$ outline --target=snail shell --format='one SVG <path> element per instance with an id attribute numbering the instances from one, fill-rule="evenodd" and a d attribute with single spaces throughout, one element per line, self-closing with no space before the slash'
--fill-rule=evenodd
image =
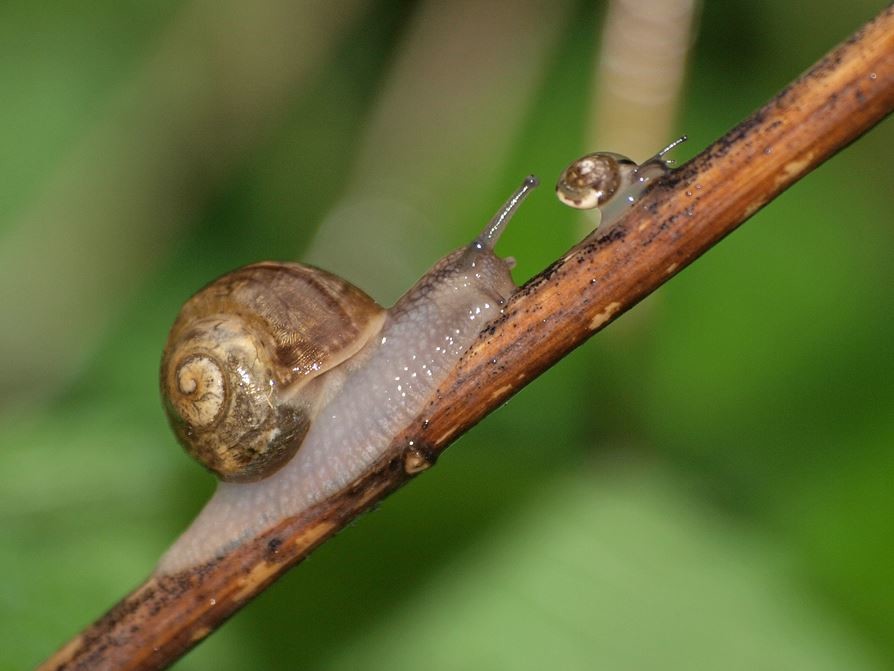
<path id="1" fill-rule="evenodd" d="M 160 376 L 167 414 L 177 437 L 190 454 L 225 481 L 249 481 L 264 478 L 277 470 L 296 452 L 308 430 L 324 388 L 313 381 L 358 352 L 381 327 L 385 312 L 373 299 L 343 279 L 319 269 L 298 264 L 265 262 L 241 268 L 209 284 L 185 303 L 167 339 Z"/>
<path id="2" fill-rule="evenodd" d="M 608 152 L 601 152 L 586 155 L 577 160 L 566 168 L 560 177 L 556 187 L 557 195 L 562 202 L 577 209 L 590 209 L 601 206 L 614 197 L 618 191 L 631 185 L 634 177 L 639 166 L 632 160 L 620 154 Z"/>

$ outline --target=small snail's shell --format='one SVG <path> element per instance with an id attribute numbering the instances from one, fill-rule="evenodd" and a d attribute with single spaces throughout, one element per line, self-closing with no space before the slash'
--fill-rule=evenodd
<path id="1" fill-rule="evenodd" d="M 244 482 L 260 479 L 276 471 L 298 450 L 313 418 L 322 387 L 314 380 L 358 352 L 383 323 L 385 311 L 366 294 L 344 280 L 319 269 L 292 263 L 261 263 L 241 268 L 209 284 L 184 305 L 169 335 L 162 362 L 161 387 L 170 422 L 185 449 L 223 480 Z"/>
<path id="2" fill-rule="evenodd" d="M 583 156 L 565 169 L 558 180 L 556 189 L 557 195 L 562 202 L 577 209 L 589 209 L 601 206 L 614 197 L 616 193 L 630 185 L 638 167 L 634 161 L 619 154 L 608 152 L 601 152 Z"/>

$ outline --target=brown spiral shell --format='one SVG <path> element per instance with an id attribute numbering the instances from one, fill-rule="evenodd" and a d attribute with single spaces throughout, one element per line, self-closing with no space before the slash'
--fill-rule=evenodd
<path id="1" fill-rule="evenodd" d="M 225 481 L 252 481 L 266 477 L 285 464 L 300 446 L 313 418 L 321 386 L 315 380 L 359 351 L 382 326 L 385 312 L 372 298 L 346 281 L 321 269 L 294 263 L 265 262 L 240 268 L 212 282 L 186 302 L 172 327 L 162 359 L 161 374 L 162 395 L 171 425 L 185 450 Z"/>
<path id="2" fill-rule="evenodd" d="M 600 152 L 587 155 L 577 160 L 567 167 L 560 176 L 556 186 L 556 194 L 562 202 L 577 209 L 589 209 L 600 206 L 608 201 L 619 191 L 628 185 L 637 168 L 637 164 L 625 156 L 610 152 Z"/>

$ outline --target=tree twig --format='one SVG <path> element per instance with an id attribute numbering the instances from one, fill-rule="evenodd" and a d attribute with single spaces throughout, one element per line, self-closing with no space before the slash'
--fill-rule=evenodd
<path id="1" fill-rule="evenodd" d="M 418 418 L 394 440 L 385 456 L 349 487 L 299 516 L 287 519 L 214 562 L 174 575 L 154 575 L 42 665 L 43 669 L 160 669 L 172 663 L 291 567 L 359 515 L 433 463 L 441 452 L 454 440 L 536 376 L 673 276 L 794 182 L 883 119 L 894 109 L 894 7 L 889 7 L 754 114 L 656 186 L 606 234 L 589 237 L 519 290 L 499 319 L 488 325 Z"/>

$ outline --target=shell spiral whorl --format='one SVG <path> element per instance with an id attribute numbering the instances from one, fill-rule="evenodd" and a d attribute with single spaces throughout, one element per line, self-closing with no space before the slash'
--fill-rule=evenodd
<path id="1" fill-rule="evenodd" d="M 300 406 L 292 407 L 279 399 L 280 386 L 275 378 L 267 344 L 238 318 L 216 316 L 196 321 L 180 333 L 172 333 L 171 345 L 162 365 L 162 384 L 170 421 L 180 441 L 194 457 L 226 481 L 248 481 L 258 479 L 274 471 L 295 453 L 309 425 L 308 410 Z"/>
<path id="2" fill-rule="evenodd" d="M 216 420 L 225 406 L 227 390 L 224 375 L 217 360 L 212 356 L 201 354 L 194 354 L 178 363 L 176 370 L 176 388 L 178 401 L 177 410 L 181 417 L 192 425 L 198 427 L 208 426 Z"/>

